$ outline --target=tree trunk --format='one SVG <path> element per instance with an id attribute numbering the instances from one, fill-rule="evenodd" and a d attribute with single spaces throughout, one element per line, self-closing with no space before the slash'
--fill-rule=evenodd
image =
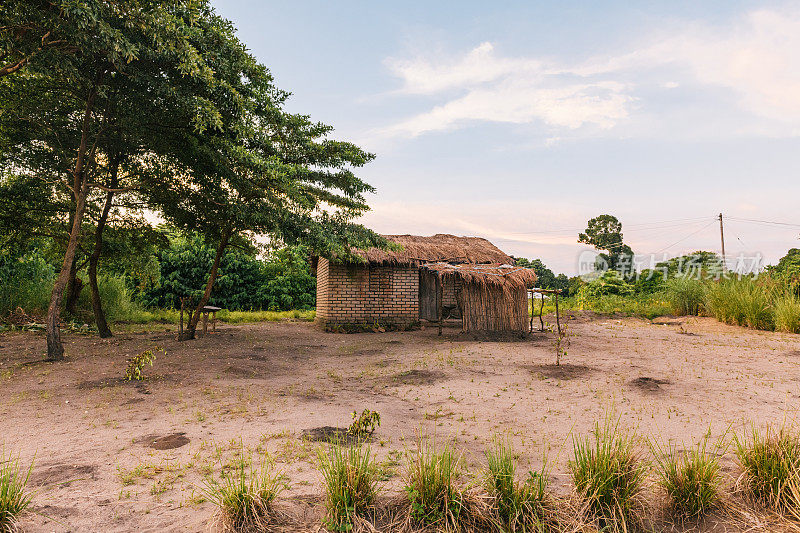
<path id="1" fill-rule="evenodd" d="M 206 286 L 204 293 L 194 311 L 189 317 L 187 328 L 178 340 L 183 340 L 194 339 L 197 325 L 203 308 L 208 303 L 215 280 L 217 276 L 218 270 L 220 264 L 229 240 L 231 233 L 230 229 L 224 230 L 219 244 Z"/>
<path id="2" fill-rule="evenodd" d="M 76 204 L 71 231 L 62 266 L 53 288 L 49 305 L 46 326 L 47 360 L 56 361 L 64 359 L 64 351 L 59 329 L 60 309 L 64 291 L 70 276 L 70 272 L 74 262 L 81 230 L 82 219 L 85 209 L 88 190 L 88 177 L 85 171 L 85 159 L 88 147 L 88 140 L 94 103 L 97 92 L 97 83 L 90 92 L 87 101 L 83 120 L 80 143 L 73 173 L 73 194 L 76 200 Z M 102 77 L 98 75 L 98 83 Z"/>
<path id="3" fill-rule="evenodd" d="M 91 291 L 91 300 L 95 322 L 101 338 L 108 338 L 113 336 L 106 320 L 102 305 L 97 278 L 97 269 L 102 250 L 102 234 L 107 221 L 110 210 L 112 206 L 114 191 L 108 191 L 102 213 L 98 221 L 95 236 L 94 248 L 89 260 L 88 274 Z M 110 188 L 116 188 L 117 182 L 118 163 L 115 162 L 113 167 Z"/>
<path id="4" fill-rule="evenodd" d="M 77 303 L 83 287 L 83 282 L 77 276 L 77 261 L 73 260 L 69 270 L 69 275 L 66 290 L 66 294 L 65 311 L 69 314 L 73 315 L 77 314 Z"/>

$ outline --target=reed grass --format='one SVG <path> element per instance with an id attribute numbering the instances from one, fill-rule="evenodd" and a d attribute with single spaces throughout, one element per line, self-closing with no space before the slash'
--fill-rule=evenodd
<path id="1" fill-rule="evenodd" d="M 252 457 L 242 449 L 231 462 L 223 466 L 219 479 L 207 475 L 201 489 L 209 501 L 218 506 L 217 524 L 222 531 L 235 532 L 254 530 L 267 530 L 277 517 L 273 505 L 277 497 L 288 486 L 282 475 L 273 473 L 272 463 L 268 457 L 264 456 L 259 466 L 253 465 Z"/>
<path id="2" fill-rule="evenodd" d="M 791 333 L 800 333 L 800 297 L 790 292 L 786 292 L 775 299 L 774 306 L 774 323 L 776 331 Z"/>
<path id="3" fill-rule="evenodd" d="M 527 480 L 521 483 L 516 481 L 517 457 L 507 440 L 495 438 L 491 449 L 486 452 L 488 467 L 486 478 L 486 488 L 495 501 L 497 513 L 504 530 L 509 532 L 526 531 L 542 531 L 546 529 L 545 509 L 547 502 L 547 475 L 546 461 L 541 471 L 530 472 Z"/>
<path id="4" fill-rule="evenodd" d="M 695 445 L 685 450 L 678 450 L 676 446 L 669 445 L 665 447 L 653 442 L 651 442 L 658 485 L 666 492 L 669 502 L 669 508 L 674 517 L 680 520 L 698 518 L 717 506 L 720 501 L 720 489 L 721 477 L 719 460 L 724 447 L 722 438 L 709 450 L 709 437 L 706 436 Z"/>
<path id="5" fill-rule="evenodd" d="M 734 435 L 736 454 L 743 471 L 742 479 L 746 491 L 757 500 L 778 512 L 800 519 L 800 438 L 793 427 L 784 424 L 776 430 L 769 425 L 761 432 L 753 425 L 749 434 L 745 432 L 742 436 Z"/>
<path id="6" fill-rule="evenodd" d="M 461 521 L 461 516 L 464 505 L 462 492 L 456 487 L 455 482 L 461 473 L 459 458 L 449 445 L 438 445 L 431 441 L 420 441 L 415 451 L 409 453 L 405 483 L 405 490 L 410 501 L 410 523 L 423 526 L 436 526 L 440 528 L 458 528 Z"/>

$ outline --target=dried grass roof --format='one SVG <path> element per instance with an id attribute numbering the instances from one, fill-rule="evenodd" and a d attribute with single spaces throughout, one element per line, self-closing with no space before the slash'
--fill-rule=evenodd
<path id="1" fill-rule="evenodd" d="M 431 263 L 421 267 L 437 273 L 444 278 L 451 277 L 460 279 L 466 283 L 484 284 L 514 288 L 520 287 L 525 288 L 532 287 L 538 278 L 532 269 L 505 264 L 461 264 L 455 265 L 447 263 Z"/>
<path id="2" fill-rule="evenodd" d="M 481 264 L 493 263 L 498 264 L 514 264 L 513 259 L 495 246 L 486 239 L 475 237 L 461 237 L 448 234 L 438 234 L 428 237 L 409 235 L 384 235 L 389 241 L 401 245 L 403 249 L 399 251 L 383 250 L 376 248 L 354 252 L 372 264 L 395 265 L 404 265 L 421 264 L 431 262 L 451 262 Z"/>

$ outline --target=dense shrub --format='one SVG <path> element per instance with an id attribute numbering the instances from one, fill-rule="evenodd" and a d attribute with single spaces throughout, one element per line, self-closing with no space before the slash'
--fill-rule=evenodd
<path id="1" fill-rule="evenodd" d="M 629 296 L 633 294 L 634 290 L 632 285 L 627 282 L 617 271 L 609 270 L 597 279 L 592 281 L 581 287 L 578 291 L 578 295 L 579 299 L 587 300 L 609 295 Z"/>
<path id="2" fill-rule="evenodd" d="M 0 254 L 0 316 L 6 315 L 20 307 L 28 313 L 44 313 L 48 306 L 54 278 L 54 269 L 39 252 L 34 250 L 22 255 Z"/>
<path id="3" fill-rule="evenodd" d="M 276 310 L 307 309 L 313 307 L 315 302 L 315 280 L 301 249 L 287 248 L 274 252 L 265 262 L 239 249 L 229 250 L 225 255 L 220 266 L 220 272 L 211 295 L 210 305 L 232 310 Z M 142 301 L 147 307 L 179 308 L 181 296 L 197 300 L 202 295 L 215 254 L 215 248 L 206 244 L 198 235 L 173 240 L 172 245 L 158 254 L 160 269 L 159 283 L 142 292 Z"/>

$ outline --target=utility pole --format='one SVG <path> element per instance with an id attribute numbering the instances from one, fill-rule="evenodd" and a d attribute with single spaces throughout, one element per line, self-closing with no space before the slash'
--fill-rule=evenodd
<path id="1" fill-rule="evenodd" d="M 720 226 L 721 247 L 722 255 L 722 263 L 723 273 L 727 271 L 725 248 L 724 234 L 723 227 L 723 215 L 721 212 L 718 217 L 719 218 Z"/>

